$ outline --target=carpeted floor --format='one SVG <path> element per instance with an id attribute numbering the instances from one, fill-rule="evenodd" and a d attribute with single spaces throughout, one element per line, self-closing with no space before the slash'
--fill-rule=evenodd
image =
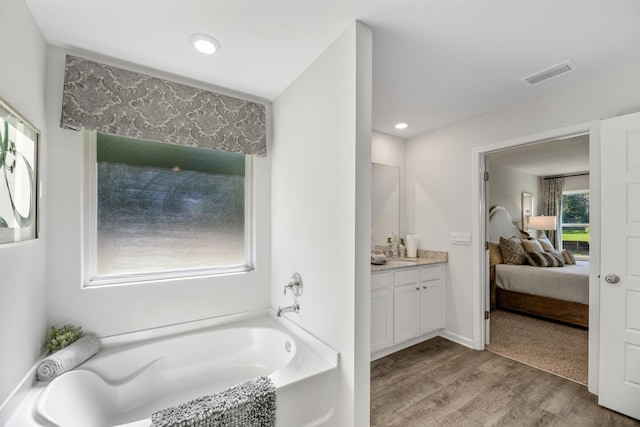
<path id="1" fill-rule="evenodd" d="M 582 328 L 574 327 L 501 310 L 491 311 L 490 332 L 490 344 L 487 350 L 513 359 L 586 385 L 588 376 L 588 331 Z"/>

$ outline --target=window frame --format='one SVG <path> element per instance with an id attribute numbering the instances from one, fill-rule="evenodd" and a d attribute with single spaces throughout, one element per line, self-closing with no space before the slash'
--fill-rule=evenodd
<path id="1" fill-rule="evenodd" d="M 245 273 L 254 270 L 255 247 L 254 242 L 253 224 L 255 212 L 253 208 L 254 190 L 253 176 L 254 156 L 245 155 L 244 199 L 244 264 L 240 265 L 194 268 L 188 268 L 169 271 L 107 275 L 97 276 L 97 132 L 83 130 L 84 164 L 84 184 L 82 252 L 83 259 L 82 266 L 82 287 L 87 288 L 144 283 L 159 281 L 222 275 L 237 273 Z"/>
<path id="2" fill-rule="evenodd" d="M 562 230 L 566 227 L 591 227 L 590 223 L 565 223 L 562 219 L 564 207 L 561 203 L 560 227 L 561 227 L 560 241 L 562 241 Z M 567 190 L 562 192 L 562 196 L 576 194 L 591 193 L 590 189 L 585 189 L 583 190 Z M 586 260 L 590 258 L 590 250 L 588 255 L 581 255 L 573 254 L 583 260 Z M 590 236 L 591 231 L 589 231 L 589 245 L 591 240 L 591 234 Z M 589 204 L 589 210 L 592 208 Z M 591 212 L 589 212 L 590 217 Z"/>

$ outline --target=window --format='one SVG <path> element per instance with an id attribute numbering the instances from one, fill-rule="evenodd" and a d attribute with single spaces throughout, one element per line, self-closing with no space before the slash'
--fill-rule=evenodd
<path id="1" fill-rule="evenodd" d="M 578 258 L 589 258 L 589 252 L 590 233 L 589 220 L 589 191 L 579 190 L 581 191 L 563 191 L 562 202 L 562 215 L 561 219 L 562 225 L 562 236 L 563 248 L 572 252 Z"/>
<path id="2" fill-rule="evenodd" d="M 88 197 L 87 233 L 88 285 L 110 284 L 248 270 L 250 265 L 249 250 L 249 187 L 250 157 L 240 154 L 90 133 L 95 137 L 93 145 L 89 140 L 88 166 L 92 191 Z"/>

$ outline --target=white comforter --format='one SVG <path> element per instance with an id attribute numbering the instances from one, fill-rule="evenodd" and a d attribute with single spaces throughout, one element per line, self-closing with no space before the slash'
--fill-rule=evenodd
<path id="1" fill-rule="evenodd" d="M 502 289 L 537 295 L 585 304 L 589 303 L 589 261 L 577 261 L 575 265 L 566 265 L 562 267 L 536 267 L 528 265 L 514 265 L 500 264 L 496 265 L 496 285 Z"/>

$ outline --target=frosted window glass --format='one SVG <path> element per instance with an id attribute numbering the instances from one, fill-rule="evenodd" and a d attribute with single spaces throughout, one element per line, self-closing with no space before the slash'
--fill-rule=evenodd
<path id="1" fill-rule="evenodd" d="M 120 141 L 116 138 L 98 135 L 97 248 L 96 273 L 100 276 L 153 273 L 216 267 L 245 265 L 245 222 L 244 155 L 211 150 L 134 140 Z"/>

